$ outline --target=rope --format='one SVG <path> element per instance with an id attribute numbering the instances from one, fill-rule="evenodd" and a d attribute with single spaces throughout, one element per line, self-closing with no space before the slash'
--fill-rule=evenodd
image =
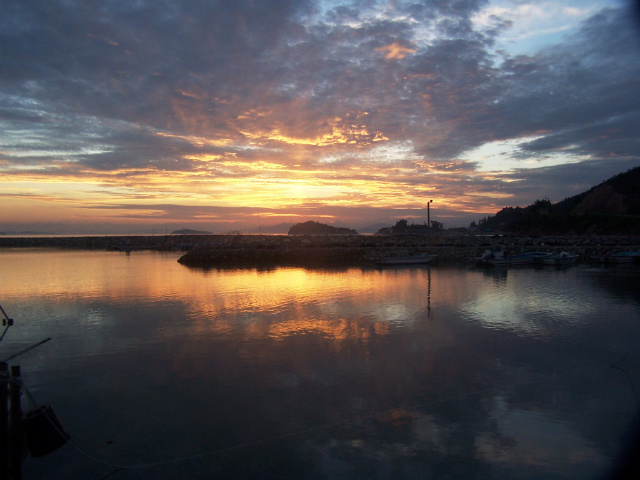
<path id="1" fill-rule="evenodd" d="M 4 316 L 7 322 L 10 322 L 11 321 L 4 310 L 0 304 L 0 310 Z"/>
<path id="2" fill-rule="evenodd" d="M 4 363 L 8 362 L 21 355 L 51 340 L 51 336 L 46 338 L 30 346 L 25 348 L 2 360 L 0 360 Z M 6 329 L 5 332 L 6 334 Z"/>
<path id="3" fill-rule="evenodd" d="M 0 341 L 2 341 L 6 334 L 8 330 L 13 324 L 13 320 L 9 318 L 4 310 L 0 304 L 0 310 L 4 317 L 3 325 L 4 324 L 6 323 L 6 327 L 0 337 Z"/>

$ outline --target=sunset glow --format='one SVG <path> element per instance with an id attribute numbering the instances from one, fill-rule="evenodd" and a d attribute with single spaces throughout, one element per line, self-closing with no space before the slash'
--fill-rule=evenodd
<path id="1" fill-rule="evenodd" d="M 275 0 L 252 6 L 177 2 L 169 18 L 156 2 L 111 2 L 98 16 L 82 2 L 52 2 L 35 6 L 11 1 L 0 29 L 0 232 L 40 231 L 54 233 L 146 233 L 177 228 L 249 232 L 275 225 L 314 220 L 363 230 L 393 223 L 402 217 L 426 222 L 426 204 L 433 199 L 431 217 L 449 227 L 464 226 L 506 206 L 525 206 L 544 196 L 555 202 L 588 189 L 614 175 L 640 164 L 640 104 L 637 79 L 640 75 L 640 34 L 624 0 L 525 2 L 509 0 L 454 2 L 373 2 L 368 7 L 355 2 L 287 2 Z"/>

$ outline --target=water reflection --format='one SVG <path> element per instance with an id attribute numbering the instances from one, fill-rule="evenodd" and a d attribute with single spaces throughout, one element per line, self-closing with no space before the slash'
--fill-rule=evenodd
<path id="1" fill-rule="evenodd" d="M 553 323 L 561 323 L 567 325 L 583 322 L 585 317 L 597 310 L 596 303 L 598 296 L 595 286 L 581 280 L 578 269 L 551 272 L 533 269 L 520 271 L 517 275 L 512 272 L 508 282 L 507 277 L 508 271 L 505 269 L 483 279 L 484 288 L 480 288 L 474 298 L 460 305 L 460 311 L 472 321 L 477 321 L 489 328 L 506 329 L 524 335 L 548 335 L 555 331 Z"/>
<path id="2" fill-rule="evenodd" d="M 638 271 L 625 270 L 624 288 L 610 288 L 615 270 L 588 268 L 490 271 L 432 267 L 377 270 L 314 271 L 302 269 L 199 271 L 178 265 L 176 256 L 149 253 L 0 251 L 0 263 L 7 276 L 1 301 L 17 322 L 0 346 L 4 352 L 49 335 L 53 341 L 20 359 L 26 384 L 38 398 L 52 404 L 84 451 L 112 465 L 127 465 L 114 478 L 432 478 L 594 478 L 612 464 L 624 432 L 638 417 L 634 389 L 638 386 L 640 363 L 637 356 L 639 297 L 628 283 L 638 279 Z M 24 462 L 26 478 L 102 478 L 113 470 L 66 447 L 46 458 Z M 187 459 L 142 468 L 158 459 Z M 619 361 L 625 372 L 610 367 Z"/>
<path id="3" fill-rule="evenodd" d="M 600 451 L 584 439 L 580 432 L 576 432 L 566 423 L 548 417 L 542 413 L 528 410 L 510 409 L 502 398 L 496 398 L 496 410 L 492 413 L 499 428 L 495 432 L 482 434 L 475 440 L 480 455 L 492 463 L 501 464 L 507 467 L 515 468 L 526 463 L 531 469 L 544 469 L 550 475 L 563 476 L 567 466 L 585 465 L 581 470 L 584 477 L 589 477 L 589 468 L 605 469 L 606 460 Z"/>

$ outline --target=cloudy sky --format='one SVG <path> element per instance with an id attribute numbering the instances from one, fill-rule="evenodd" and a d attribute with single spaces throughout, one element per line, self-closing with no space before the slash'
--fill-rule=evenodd
<path id="1" fill-rule="evenodd" d="M 431 199 L 431 217 L 449 227 L 464 226 L 506 206 L 524 206 L 547 196 L 553 203 L 583 191 L 620 172 L 640 165 L 640 28 L 634 2 L 627 0 L 425 0 L 421 1 L 187 0 L 4 0 L 0 20 L 0 232 L 34 230 L 62 233 L 158 233 L 179 228 L 252 231 L 274 224 L 312 220 L 357 228 L 409 217 L 420 223 L 426 220 L 426 204 Z"/>

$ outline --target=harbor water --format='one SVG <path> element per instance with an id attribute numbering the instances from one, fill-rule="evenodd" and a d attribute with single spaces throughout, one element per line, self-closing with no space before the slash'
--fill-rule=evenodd
<path id="1" fill-rule="evenodd" d="M 22 410 L 50 404 L 72 437 L 62 447 L 40 458 L 25 457 L 21 469 L 25 479 L 309 479 L 607 479 L 622 460 L 640 421 L 640 269 L 637 265 L 486 269 L 434 265 L 377 269 L 196 269 L 178 264 L 179 253 L 0 248 L 0 304 L 14 322 L 0 342 L 0 357 L 5 358 L 47 337 L 51 340 L 9 361 L 20 366 L 24 383 Z"/>

